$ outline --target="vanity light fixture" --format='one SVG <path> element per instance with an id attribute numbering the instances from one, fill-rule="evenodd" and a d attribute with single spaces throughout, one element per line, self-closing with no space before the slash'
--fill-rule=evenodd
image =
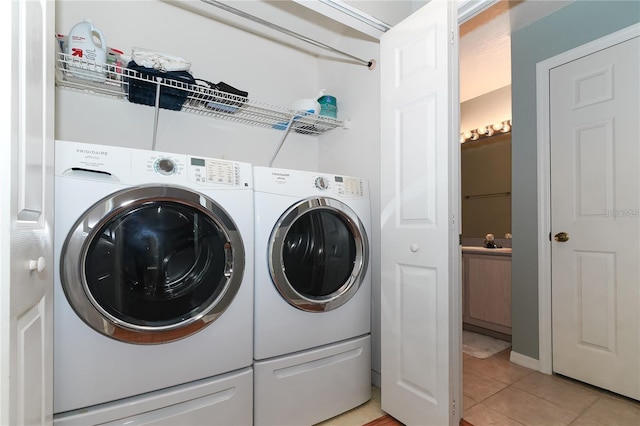
<path id="1" fill-rule="evenodd" d="M 483 126 L 476 129 L 460 133 L 460 143 L 464 143 L 468 141 L 476 141 L 485 138 L 493 136 L 497 134 L 502 134 L 509 133 L 512 129 L 512 124 L 511 120 L 506 120 L 499 123 L 495 123 L 491 125 Z"/>

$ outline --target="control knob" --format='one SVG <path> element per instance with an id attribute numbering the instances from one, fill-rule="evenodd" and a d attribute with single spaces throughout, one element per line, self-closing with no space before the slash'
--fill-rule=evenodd
<path id="1" fill-rule="evenodd" d="M 173 175 L 176 171 L 176 165 L 174 161 L 168 158 L 160 158 L 155 162 L 154 167 L 155 171 L 163 175 Z"/>
<path id="2" fill-rule="evenodd" d="M 320 190 L 327 190 L 329 186 L 329 184 L 328 180 L 324 177 L 320 176 L 315 179 L 315 187 Z"/>

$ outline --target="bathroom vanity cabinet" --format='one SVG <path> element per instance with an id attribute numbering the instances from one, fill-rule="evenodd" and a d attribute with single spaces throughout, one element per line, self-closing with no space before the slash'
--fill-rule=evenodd
<path id="1" fill-rule="evenodd" d="M 511 334 L 511 248 L 489 249 L 481 247 L 463 247 L 462 263 L 463 275 L 463 328 L 482 332 L 503 338 L 510 338 Z"/>

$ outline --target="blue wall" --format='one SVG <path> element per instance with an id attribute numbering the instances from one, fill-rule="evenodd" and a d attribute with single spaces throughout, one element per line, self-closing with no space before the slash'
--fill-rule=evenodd
<path id="1" fill-rule="evenodd" d="M 537 63 L 621 29 L 640 22 L 640 0 L 612 1 L 577 0 L 570 5 L 512 34 L 511 56 L 512 60 L 512 114 L 514 125 L 512 135 L 512 225 L 513 233 L 512 276 L 512 347 L 515 352 L 535 359 L 539 358 L 538 320 L 537 227 L 537 166 L 536 101 L 536 67 Z"/>

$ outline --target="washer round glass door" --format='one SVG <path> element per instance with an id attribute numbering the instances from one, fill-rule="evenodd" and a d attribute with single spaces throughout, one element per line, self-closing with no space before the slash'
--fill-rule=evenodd
<path id="1" fill-rule="evenodd" d="M 367 271 L 368 255 L 368 241 L 364 227 L 354 211 L 345 204 L 332 198 L 309 198 L 293 205 L 280 217 L 271 234 L 269 246 L 269 265 L 272 279 L 281 296 L 289 303 L 299 309 L 310 312 L 329 311 L 344 304 L 357 293 Z"/>
<path id="2" fill-rule="evenodd" d="M 240 234 L 230 216 L 210 198 L 184 188 L 157 185 L 130 188 L 111 195 L 94 204 L 73 226 L 63 246 L 60 264 L 62 286 L 69 302 L 80 318 L 95 330 L 109 337 L 129 343 L 149 344 L 170 342 L 191 335 L 215 321 L 232 302 L 241 284 L 244 270 L 244 248 Z"/>

